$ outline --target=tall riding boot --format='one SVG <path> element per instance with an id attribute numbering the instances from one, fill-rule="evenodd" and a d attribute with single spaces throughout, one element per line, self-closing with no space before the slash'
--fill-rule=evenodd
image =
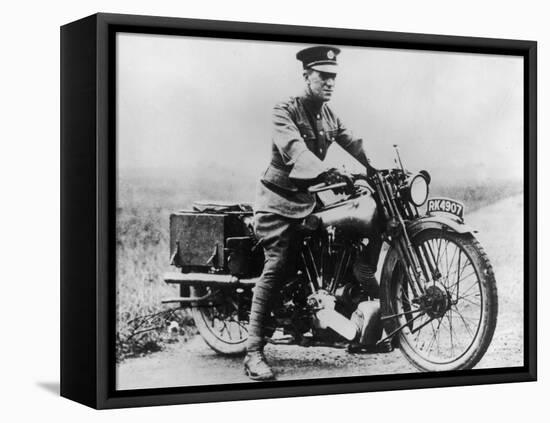
<path id="1" fill-rule="evenodd" d="M 299 223 L 300 219 L 293 219 L 270 213 L 256 212 L 254 216 L 254 227 L 256 235 L 264 250 L 265 260 L 262 274 L 255 286 L 250 315 L 248 332 L 247 355 L 244 361 L 244 368 L 247 375 L 251 378 L 257 380 L 266 380 L 274 378 L 274 374 L 267 363 L 263 354 L 266 333 L 265 329 L 271 310 L 274 298 L 288 274 L 293 268 L 289 252 L 295 243 L 296 227 Z"/>
<path id="2" fill-rule="evenodd" d="M 372 238 L 366 248 L 361 250 L 354 263 L 353 272 L 355 279 L 358 281 L 364 296 L 371 300 L 375 300 L 380 298 L 380 285 L 375 275 L 377 270 L 377 264 L 381 250 L 382 242 L 380 238 Z M 391 338 L 383 342 L 371 347 L 367 348 L 367 352 L 376 352 L 380 353 L 391 352 L 393 349 Z M 351 352 L 356 352 L 361 350 L 362 346 L 352 342 L 347 349 Z M 384 339 L 387 335 L 385 330 L 382 325 L 381 335 L 380 339 Z"/>
<path id="3" fill-rule="evenodd" d="M 269 286 L 260 280 L 255 287 L 252 302 L 248 329 L 247 354 L 244 360 L 244 367 L 246 375 L 254 380 L 269 380 L 274 378 L 274 374 L 266 360 L 263 351 L 265 345 L 264 330 L 266 321 L 270 311 L 269 306 L 271 294 Z"/>
<path id="4" fill-rule="evenodd" d="M 372 237 L 366 247 L 362 247 L 357 256 L 353 268 L 353 274 L 355 278 L 359 283 L 362 289 L 370 299 L 377 299 L 381 296 L 379 294 L 380 287 L 375 275 L 382 245 L 382 241 L 380 237 Z"/>
<path id="5" fill-rule="evenodd" d="M 378 299 L 379 295 L 380 287 L 378 281 L 375 276 L 376 271 L 376 267 L 362 261 L 359 258 L 354 265 L 353 269 L 353 273 L 361 288 L 364 293 L 371 299 Z"/>

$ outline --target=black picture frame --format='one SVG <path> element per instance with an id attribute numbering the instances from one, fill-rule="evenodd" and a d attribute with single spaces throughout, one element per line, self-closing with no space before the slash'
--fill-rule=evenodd
<path id="1" fill-rule="evenodd" d="M 527 41 L 310 27 L 111 14 L 99 13 L 61 27 L 61 395 L 96 409 L 328 394 L 512 382 L 533 381 L 537 378 L 536 291 L 537 199 L 536 195 L 537 105 L 537 43 Z M 520 56 L 524 58 L 524 235 L 524 349 L 524 367 L 453 372 L 378 376 L 206 386 L 118 391 L 114 389 L 115 343 L 114 325 L 115 293 L 115 156 L 115 36 L 118 32 L 182 35 L 250 40 L 315 43 L 455 52 L 464 52 Z"/>

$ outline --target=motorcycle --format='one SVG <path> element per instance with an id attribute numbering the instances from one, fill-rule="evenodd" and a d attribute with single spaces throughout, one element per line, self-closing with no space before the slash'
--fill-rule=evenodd
<path id="1" fill-rule="evenodd" d="M 294 343 L 300 345 L 355 346 L 349 351 L 370 350 L 389 342 L 399 348 L 407 360 L 420 371 L 445 371 L 472 369 L 484 355 L 492 339 L 497 321 L 498 300 L 495 276 L 489 259 L 469 226 L 464 223 L 464 204 L 448 198 L 429 198 L 430 174 L 425 171 L 414 173 L 405 170 L 396 146 L 396 167 L 389 169 L 368 168 L 366 173 L 349 175 L 346 182 L 330 185 L 317 185 L 309 188 L 311 192 L 347 189 L 345 198 L 314 211 L 299 227 L 301 242 L 296 269 L 281 289 L 273 306 L 267 333 L 273 343 Z M 245 353 L 248 319 L 254 286 L 262 270 L 263 252 L 254 235 L 252 208 L 243 204 L 196 203 L 194 209 L 172 214 L 170 220 L 171 264 L 179 268 L 181 272 L 167 272 L 164 282 L 180 285 L 180 296 L 162 301 L 190 308 L 197 329 L 207 344 L 219 354 L 236 355 Z M 362 288 L 361 281 L 363 265 L 359 252 L 375 237 L 382 237 L 386 251 L 380 275 L 379 301 Z"/>

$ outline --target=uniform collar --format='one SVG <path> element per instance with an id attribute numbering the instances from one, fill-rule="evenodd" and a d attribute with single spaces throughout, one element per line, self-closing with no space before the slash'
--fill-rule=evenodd
<path id="1" fill-rule="evenodd" d="M 324 103 L 323 101 L 320 101 L 314 98 L 306 91 L 305 91 L 303 95 L 300 97 L 306 109 L 312 113 L 312 114 L 316 114 L 320 112 L 322 110 Z"/>

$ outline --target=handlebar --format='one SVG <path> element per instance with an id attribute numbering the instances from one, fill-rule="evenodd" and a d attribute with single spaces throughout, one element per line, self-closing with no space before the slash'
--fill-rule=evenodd
<path id="1" fill-rule="evenodd" d="M 348 183 L 344 182 L 340 182 L 334 184 L 328 185 L 321 183 L 308 187 L 308 192 L 313 193 L 317 193 L 335 189 L 349 187 Z M 347 174 L 350 181 L 352 181 L 356 190 L 359 186 L 355 183 L 361 180 L 369 183 L 369 177 L 365 174 L 359 173 L 355 174 Z M 372 189 L 367 184 L 367 188 Z"/>
<path id="2" fill-rule="evenodd" d="M 339 188 L 346 187 L 348 183 L 342 182 L 339 183 L 330 185 L 326 185 L 322 183 L 309 187 L 308 190 L 311 193 L 316 193 Z"/>

